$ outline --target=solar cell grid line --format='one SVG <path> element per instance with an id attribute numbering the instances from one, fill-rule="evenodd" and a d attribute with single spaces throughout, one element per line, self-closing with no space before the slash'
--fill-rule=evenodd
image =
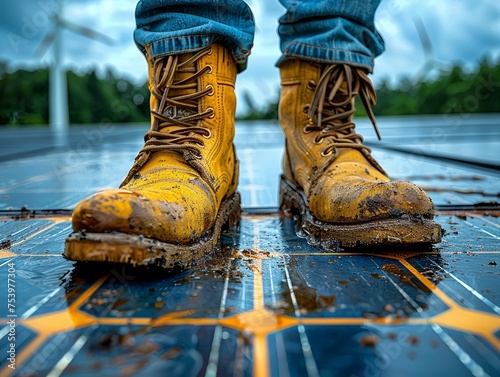
<path id="1" fill-rule="evenodd" d="M 213 339 L 210 352 L 208 359 L 208 363 L 207 368 L 205 372 L 205 377 L 215 377 L 217 374 L 219 358 L 223 329 L 222 325 L 218 324 L 215 328 Z M 229 272 L 231 260 L 227 262 L 226 269 L 226 275 L 223 288 L 222 293 L 221 301 L 219 309 L 218 318 L 219 320 L 223 319 L 226 311 L 226 305 L 229 282 Z"/>
<path id="2" fill-rule="evenodd" d="M 483 216 L 477 214 L 471 213 L 469 216 L 476 219 L 479 219 L 484 222 L 491 226 L 500 230 L 500 223 L 496 223 Z"/>
<path id="3" fill-rule="evenodd" d="M 319 376 L 319 372 L 311 347 L 304 325 L 301 322 L 301 315 L 296 298 L 288 269 L 288 264 L 284 260 L 285 264 L 284 268 L 285 270 L 286 280 L 288 287 L 294 311 L 294 313 L 298 320 L 297 329 L 298 332 L 302 350 L 304 356 L 306 367 L 307 372 L 309 377 L 314 377 Z"/>
<path id="4" fill-rule="evenodd" d="M 60 377 L 64 373 L 65 369 L 69 366 L 72 361 L 88 340 L 89 336 L 85 334 L 83 334 L 76 340 L 72 346 L 61 358 L 55 365 L 53 369 L 47 374 L 47 377 Z"/>
<path id="5" fill-rule="evenodd" d="M 459 346 L 446 332 L 442 327 L 435 323 L 430 322 L 428 323 L 437 335 L 440 336 L 447 346 L 471 372 L 476 377 L 487 377 L 488 375 L 479 364 L 474 361 L 472 357 Z M 428 320 L 428 316 L 416 302 L 386 273 L 386 277 L 397 290 L 424 319 Z"/>
<path id="6" fill-rule="evenodd" d="M 500 240 L 500 236 L 492 233 L 481 228 L 480 228 L 468 221 L 465 221 L 465 225 L 466 223 L 467 225 L 477 229 L 482 232 L 498 240 Z"/>
<path id="7" fill-rule="evenodd" d="M 500 307 L 499 307 L 489 300 L 476 290 L 459 278 L 454 274 L 438 264 L 428 257 L 426 259 L 435 266 L 442 271 L 452 278 L 462 286 L 469 292 L 480 300 L 492 309 L 496 313 L 500 315 Z"/>

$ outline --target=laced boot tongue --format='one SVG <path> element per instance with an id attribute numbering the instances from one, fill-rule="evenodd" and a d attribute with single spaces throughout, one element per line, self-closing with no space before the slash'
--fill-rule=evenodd
<path id="1" fill-rule="evenodd" d="M 335 65 L 326 66 L 317 82 L 311 81 L 308 87 L 314 91 L 312 101 L 307 110 L 309 122 L 304 129 L 305 133 L 315 132 L 314 143 L 319 145 L 325 140 L 324 146 L 320 151 L 322 157 L 326 158 L 319 172 L 324 171 L 336 158 L 345 158 L 349 159 L 348 154 L 340 152 L 359 151 L 364 157 L 368 163 L 385 175 L 388 175 L 371 155 L 371 149 L 363 144 L 363 137 L 355 132 L 355 125 L 352 119 L 355 112 L 354 99 L 358 94 L 370 120 L 380 140 L 380 136 L 371 106 L 376 103 L 376 94 L 371 82 L 363 70 L 345 65 Z"/>
<path id="2" fill-rule="evenodd" d="M 355 132 L 355 125 L 352 119 L 355 112 L 354 100 L 358 94 L 380 140 L 380 136 L 371 106 L 376 103 L 376 95 L 371 82 L 363 71 L 358 68 L 352 68 L 347 65 L 330 65 L 324 69 L 318 82 L 311 81 L 309 87 L 314 90 L 313 100 L 308 110 L 309 125 L 305 126 L 308 132 L 315 131 L 319 132 L 314 142 L 320 143 L 324 139 L 328 139 L 329 143 L 328 147 L 322 151 L 322 156 L 337 154 L 337 148 L 353 148 L 363 150 L 365 154 L 370 153 L 370 149 L 362 144 L 362 137 Z"/>
<path id="3" fill-rule="evenodd" d="M 204 56 L 211 53 L 211 47 L 207 47 L 194 53 L 168 56 L 155 62 L 152 68 L 152 76 L 150 84 L 152 100 L 151 105 L 152 122 L 150 130 L 145 135 L 145 145 L 137 156 L 134 165 L 122 185 L 126 184 L 140 169 L 149 159 L 152 154 L 161 151 L 172 151 L 178 153 L 180 157 L 187 162 L 201 158 L 200 148 L 204 146 L 204 138 L 210 137 L 210 131 L 201 124 L 203 119 L 214 116 L 214 108 L 209 108 L 200 112 L 199 105 L 201 98 L 213 92 L 212 86 L 200 89 L 198 83 L 201 76 L 212 72 L 211 66 L 199 67 L 198 61 Z"/>
<path id="4" fill-rule="evenodd" d="M 158 109 L 154 110 L 171 119 L 183 119 L 198 113 L 198 104 L 196 98 L 189 100 L 197 91 L 198 85 L 195 77 L 193 77 L 196 73 L 196 60 L 192 61 L 194 54 L 186 54 L 175 57 L 171 62 L 164 61 L 165 64 L 158 64 L 155 73 L 155 79 L 158 89 L 164 91 L 161 96 L 163 100 L 163 93 L 165 93 L 165 101 L 158 104 Z M 174 73 L 168 71 L 174 69 L 173 64 L 176 65 Z M 170 126 L 175 127 L 175 125 Z"/>
<path id="5" fill-rule="evenodd" d="M 213 113 L 213 109 L 200 113 L 199 110 L 199 100 L 205 95 L 213 91 L 213 88 L 208 87 L 200 91 L 198 85 L 198 79 L 203 75 L 212 71 L 211 66 L 206 66 L 198 69 L 198 60 L 203 56 L 211 52 L 211 48 L 205 48 L 196 53 L 171 56 L 157 62 L 154 67 L 154 87 L 152 94 L 157 98 L 157 104 L 156 108 L 152 109 L 152 115 L 156 118 L 152 128 L 162 132 L 164 131 L 171 132 L 175 131 L 178 127 L 183 127 L 198 126 L 199 121 L 203 119 L 204 117 Z"/>

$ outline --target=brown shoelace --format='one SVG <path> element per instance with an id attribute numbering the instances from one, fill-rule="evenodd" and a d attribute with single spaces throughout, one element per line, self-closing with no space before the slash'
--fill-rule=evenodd
<path id="1" fill-rule="evenodd" d="M 200 92 L 198 88 L 198 78 L 207 73 L 212 72 L 212 66 L 207 66 L 197 69 L 197 61 L 202 57 L 212 52 L 211 47 L 207 47 L 195 53 L 185 61 L 180 62 L 177 55 L 168 56 L 155 62 L 153 68 L 153 87 L 151 94 L 157 98 L 157 109 L 150 109 L 153 119 L 149 131 L 144 135 L 145 144 L 136 157 L 134 165 L 122 185 L 130 180 L 148 160 L 151 154 L 158 151 L 179 151 L 186 160 L 201 159 L 201 153 L 199 149 L 204 147 L 203 139 L 211 136 L 210 130 L 201 126 L 201 120 L 214 116 L 214 109 L 210 107 L 199 113 L 198 105 L 199 101 L 203 96 L 212 94 L 214 89 L 210 84 Z"/>
<path id="2" fill-rule="evenodd" d="M 197 71 L 196 61 L 203 56 L 211 52 L 211 48 L 205 48 L 195 54 L 184 62 L 179 63 L 177 55 L 170 56 L 156 62 L 154 68 L 154 87 L 151 94 L 156 97 L 158 104 L 157 109 L 152 109 L 153 121 L 150 129 L 145 136 L 145 144 L 142 151 L 174 150 L 190 150 L 195 156 L 199 156 L 199 151 L 197 147 L 203 147 L 203 140 L 196 136 L 210 137 L 210 131 L 200 126 L 202 119 L 214 116 L 214 108 L 209 108 L 200 113 L 198 111 L 198 101 L 204 96 L 213 92 L 213 88 L 209 86 L 198 92 L 198 78 L 204 74 L 212 71 L 212 67 L 206 66 Z M 188 77 L 178 80 L 174 80 L 179 73 L 192 73 Z M 170 95 L 174 90 L 189 91 L 189 93 L 175 96 Z"/>
<path id="3" fill-rule="evenodd" d="M 355 125 L 352 120 L 355 110 L 353 103 L 354 96 L 359 95 L 362 103 L 379 139 L 381 139 L 371 106 L 376 103 L 376 94 L 371 82 L 363 70 L 345 65 L 330 65 L 325 69 L 317 83 L 312 81 L 308 84 L 310 89 L 315 90 L 311 104 L 306 109 L 310 123 L 303 128 L 306 133 L 315 131 L 319 132 L 315 139 L 315 143 L 320 143 L 326 138 L 330 144 L 321 152 L 324 157 L 336 152 L 337 148 L 353 148 L 361 150 L 366 154 L 371 152 L 370 148 L 362 144 L 363 137 L 355 132 Z"/>

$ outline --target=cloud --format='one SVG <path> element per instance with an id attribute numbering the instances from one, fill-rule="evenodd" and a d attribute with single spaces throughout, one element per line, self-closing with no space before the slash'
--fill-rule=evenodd
<path id="1" fill-rule="evenodd" d="M 372 79 L 376 83 L 385 78 L 395 80 L 402 75 L 413 76 L 425 64 L 425 56 L 413 22 L 415 16 L 420 17 L 426 26 L 436 59 L 448 63 L 459 61 L 470 64 L 488 53 L 500 58 L 500 2 L 489 0 L 478 1 L 474 0 L 383 0 L 377 12 L 376 23 L 386 42 L 386 52 L 376 60 L 376 66 Z M 108 67 L 137 81 L 144 80 L 147 75 L 145 60 L 135 46 L 132 36 L 135 27 L 134 12 L 137 0 L 64 0 L 64 16 L 76 23 L 89 27 L 107 35 L 115 40 L 115 44 L 110 47 L 67 31 L 63 33 L 65 64 L 79 70 L 86 70 L 95 67 L 102 71 Z M 48 65 L 51 58 L 50 51 L 41 59 L 32 55 L 40 42 L 51 29 L 53 24 L 48 16 L 56 0 L 24 0 L 4 3 L 0 17 L 0 60 L 8 61 L 11 69 L 21 66 Z M 256 23 L 255 43 L 247 70 L 238 79 L 237 91 L 249 90 L 260 103 L 275 97 L 279 82 L 279 74 L 274 65 L 280 54 L 277 33 L 277 20 L 285 11 L 277 0 L 247 0 L 254 12 Z"/>
<path id="2" fill-rule="evenodd" d="M 446 64 L 458 62 L 471 64 L 477 61 L 486 54 L 498 56 L 500 52 L 500 3 L 489 1 L 462 0 L 458 2 L 449 0 L 429 0 L 424 2 L 415 0 L 389 0 L 382 2 L 377 15 L 376 24 L 386 41 L 386 51 L 377 61 L 373 79 L 376 83 L 383 78 L 390 77 L 393 81 L 402 75 L 413 76 L 422 68 L 425 62 L 425 55 L 417 32 L 413 22 L 416 17 L 420 18 L 424 24 L 432 44 L 432 48 L 435 59 Z"/>
<path id="3" fill-rule="evenodd" d="M 10 60 L 21 59 L 25 59 L 29 53 L 33 53 L 42 39 L 49 31 L 52 24 L 52 19 L 54 11 L 53 3 L 38 2 L 34 0 L 28 0 L 21 2 L 4 4 L 0 20 L 0 34 L 1 32 L 0 46 L 1 56 Z"/>

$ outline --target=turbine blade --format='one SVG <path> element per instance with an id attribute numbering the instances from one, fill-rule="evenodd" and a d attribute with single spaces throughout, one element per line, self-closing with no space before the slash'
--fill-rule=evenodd
<path id="1" fill-rule="evenodd" d="M 84 26 L 78 25 L 66 20 L 61 20 L 61 25 L 74 33 L 100 42 L 109 45 L 113 45 L 115 41 L 113 39 L 106 35 Z"/>
<path id="2" fill-rule="evenodd" d="M 54 27 L 50 32 L 46 34 L 46 35 L 38 46 L 34 53 L 35 57 L 41 58 L 45 55 L 56 36 L 56 31 Z"/>
<path id="3" fill-rule="evenodd" d="M 416 16 L 413 18 L 413 22 L 420 40 L 425 55 L 427 60 L 432 60 L 433 58 L 433 53 L 432 44 L 430 39 L 426 28 L 420 16 Z"/>

